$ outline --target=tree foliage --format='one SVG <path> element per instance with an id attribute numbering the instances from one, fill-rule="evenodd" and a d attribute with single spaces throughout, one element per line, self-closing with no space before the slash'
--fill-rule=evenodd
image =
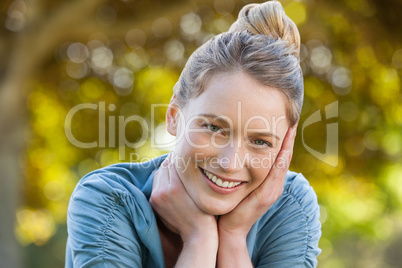
<path id="1" fill-rule="evenodd" d="M 0 123 L 2 150 L 0 154 L 3 189 L 0 193 L 2 204 L 6 204 L 10 198 L 21 201 L 10 202 L 2 215 L 15 218 L 14 234 L 23 249 L 26 267 L 55 267 L 64 265 L 65 225 L 68 200 L 78 180 L 89 171 L 120 161 L 140 161 L 165 153 L 167 149 L 154 144 L 168 141 L 169 137 L 164 131 L 164 114 L 166 107 L 152 105 L 169 103 L 173 88 L 187 59 L 196 48 L 213 36 L 228 29 L 241 7 L 250 1 L 197 0 L 189 1 L 98 0 L 52 1 L 10 0 L 1 4 L 2 22 L 0 50 Z M 320 245 L 323 251 L 319 258 L 319 267 L 397 267 L 402 260 L 397 248 L 402 242 L 402 137 L 401 77 L 402 69 L 401 1 L 364 0 L 352 1 L 305 0 L 301 1 L 282 0 L 286 12 L 298 25 L 302 37 L 301 63 L 305 77 L 305 99 L 291 169 L 304 173 L 316 191 L 321 208 L 322 234 Z M 325 155 L 330 123 L 338 126 L 338 153 Z M 8 221 L 0 226 L 2 239 L 1 254 L 6 254 L 3 236 L 14 224 Z M 302 126 L 317 110 L 322 119 L 313 124 Z M 327 118 L 330 104 L 336 117 Z M 143 122 L 155 128 L 143 129 Z M 9 267 L 19 267 L 11 259 Z M 83 143 L 97 145 L 82 148 Z"/>

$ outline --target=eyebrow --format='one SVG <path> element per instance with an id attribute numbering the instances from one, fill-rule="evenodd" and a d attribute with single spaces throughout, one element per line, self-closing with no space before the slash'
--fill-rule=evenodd
<path id="1" fill-rule="evenodd" d="M 200 114 L 197 116 L 201 117 L 205 117 L 210 118 L 227 127 L 228 127 L 231 125 L 228 120 L 227 120 L 224 118 L 214 114 L 210 114 L 206 113 L 208 114 Z M 280 140 L 279 136 L 269 132 L 261 131 L 262 132 L 256 131 L 258 132 L 251 132 L 252 134 L 260 136 L 267 137 L 275 138 L 276 140 Z M 252 130 L 256 130 L 258 129 L 254 129 Z"/>
<path id="2" fill-rule="evenodd" d="M 231 125 L 229 121 L 222 117 L 217 115 L 211 114 L 200 114 L 197 116 L 201 117 L 205 117 L 210 118 L 225 126 L 226 127 L 230 127 Z"/>
<path id="3" fill-rule="evenodd" d="M 280 140 L 280 138 L 276 135 L 272 133 L 268 132 L 253 132 L 251 133 L 255 134 L 259 136 L 268 137 L 274 138 L 278 140 Z"/>

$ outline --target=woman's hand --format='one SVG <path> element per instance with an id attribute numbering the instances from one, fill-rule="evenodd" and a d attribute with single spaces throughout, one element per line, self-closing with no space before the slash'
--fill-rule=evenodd
<path id="1" fill-rule="evenodd" d="M 178 174 L 172 159 L 172 153 L 164 161 L 154 177 L 153 188 L 150 199 L 150 203 L 153 209 L 159 216 L 164 225 L 172 231 L 180 235 L 183 242 L 183 249 L 177 262 L 176 267 L 215 267 L 218 244 L 218 238 L 217 223 L 215 217 L 200 210 L 186 191 Z"/>
<path id="2" fill-rule="evenodd" d="M 154 177 L 153 188 L 150 200 L 150 204 L 154 210 L 159 216 L 165 225 L 172 231 L 180 235 L 184 241 L 191 238 L 192 236 L 209 234 L 217 232 L 217 225 L 215 217 L 200 210 L 188 194 L 185 189 L 173 163 L 173 155 L 171 153 L 164 161 Z"/>
<path id="3" fill-rule="evenodd" d="M 274 203 L 283 193 L 283 185 L 290 163 L 293 151 L 293 147 L 297 125 L 288 129 L 286 134 L 280 151 L 276 159 L 267 176 L 260 186 L 257 188 L 238 205 L 235 209 L 219 218 L 218 226 L 219 232 L 219 240 L 218 267 L 252 267 L 250 259 L 248 255 L 246 240 L 247 235 L 252 226 Z M 237 255 L 237 259 L 232 257 Z"/>

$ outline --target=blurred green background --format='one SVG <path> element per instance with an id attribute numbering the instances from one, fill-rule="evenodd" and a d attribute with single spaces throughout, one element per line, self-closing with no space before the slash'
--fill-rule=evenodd
<path id="1" fill-rule="evenodd" d="M 39 0 L 1 0 L 0 8 L 0 267 L 63 267 L 66 238 L 66 214 L 69 198 L 79 178 L 92 170 L 122 161 L 141 161 L 167 152 L 160 144 L 170 140 L 163 127 L 165 107 L 150 108 L 152 104 L 168 103 L 174 86 L 189 55 L 206 40 L 228 29 L 242 6 L 253 1 L 243 0 L 65 0 L 61 1 Z M 302 37 L 301 62 L 305 76 L 305 99 L 291 169 L 304 174 L 316 191 L 321 208 L 322 236 L 318 268 L 359 267 L 402 267 L 402 98 L 401 85 L 402 63 L 402 0 L 282 0 L 286 12 L 298 26 Z M 327 124 L 337 124 L 339 131 L 334 150 L 326 153 Z M 318 110 L 323 119 L 302 129 L 302 124 Z M 141 127 L 140 121 L 128 121 L 131 115 L 138 115 L 154 127 L 147 131 Z M 325 107 L 332 103 L 337 110 L 336 117 L 325 120 Z M 141 147 L 134 149 L 121 143 L 123 135 L 130 143 L 141 142 Z M 90 148 L 80 148 L 72 138 L 84 143 L 97 143 Z M 316 158 L 311 150 L 327 155 Z"/>

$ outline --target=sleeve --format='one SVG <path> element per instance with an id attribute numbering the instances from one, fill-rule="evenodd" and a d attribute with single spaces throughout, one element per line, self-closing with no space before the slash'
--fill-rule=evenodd
<path id="1" fill-rule="evenodd" d="M 74 191 L 70 200 L 67 219 L 68 233 L 68 237 L 66 257 L 66 267 L 143 267 L 142 262 L 144 253 L 140 244 L 140 240 L 136 230 L 133 226 L 132 216 L 127 208 L 128 200 L 135 202 L 122 187 L 117 187 L 110 182 L 107 177 L 103 178 L 101 174 L 95 174 L 85 178 L 79 183 Z"/>
<path id="2" fill-rule="evenodd" d="M 316 195 L 313 189 L 302 175 L 300 173 L 292 179 L 292 183 L 285 188 L 282 196 L 278 199 L 274 210 L 265 215 L 268 220 L 262 220 L 257 237 L 259 237 L 257 244 L 259 243 L 256 263 L 256 267 L 268 267 L 283 268 L 313 267 L 317 267 L 317 257 L 321 251 L 318 246 L 318 244 L 321 234 L 321 224 L 319 220 L 320 213 Z"/>

